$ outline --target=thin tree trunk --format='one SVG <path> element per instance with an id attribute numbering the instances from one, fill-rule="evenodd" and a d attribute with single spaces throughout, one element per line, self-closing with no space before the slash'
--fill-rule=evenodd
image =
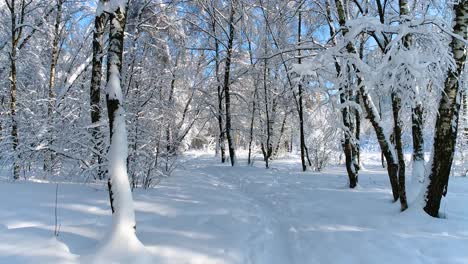
<path id="1" fill-rule="evenodd" d="M 266 140 L 265 144 L 262 144 L 262 151 L 264 158 L 266 168 L 269 168 L 270 148 L 271 150 L 270 144 L 271 146 L 271 127 L 272 123 L 271 123 L 269 111 L 269 106 L 267 82 L 267 74 L 268 72 L 267 59 L 264 59 L 263 78 L 264 101 L 265 110 L 266 124 Z M 265 41 L 265 53 L 266 51 L 267 44 L 265 39 Z"/>
<path id="2" fill-rule="evenodd" d="M 252 164 L 251 156 L 252 150 L 252 145 L 254 137 L 254 131 L 255 113 L 256 109 L 257 91 L 257 83 L 254 79 L 254 89 L 252 103 L 252 114 L 251 118 L 249 134 L 248 155 L 248 165 Z M 249 54 L 250 62 L 252 67 L 255 67 L 254 60 L 253 62 L 253 57 L 252 44 L 250 40 L 247 35 L 248 41 Z"/>
<path id="3" fill-rule="evenodd" d="M 293 136 L 294 134 L 291 129 L 289 144 L 288 148 L 288 152 L 291 153 L 293 152 Z"/>
<path id="4" fill-rule="evenodd" d="M 366 86 L 362 84 L 359 89 L 359 92 L 363 100 L 362 101 L 367 113 L 369 119 L 375 131 L 381 149 L 387 162 L 387 170 L 391 184 L 394 201 L 397 201 L 399 197 L 398 178 L 398 167 L 397 158 L 395 155 L 393 147 L 390 140 L 385 133 L 380 121 L 380 116 L 367 90 Z M 336 5 L 339 16 L 339 23 L 342 28 L 342 34 L 346 37 L 347 32 L 345 11 L 341 0 L 335 0 Z M 351 43 L 347 43 L 347 52 L 356 54 L 356 49 Z M 361 77 L 358 76 L 358 83 L 363 83 Z"/>
<path id="5" fill-rule="evenodd" d="M 281 141 L 285 131 L 287 118 L 288 117 L 288 113 L 286 112 L 283 118 L 281 125 L 280 132 L 277 143 L 275 146 L 275 148 L 272 154 L 273 157 L 275 157 L 277 156 L 281 145 Z"/>
<path id="6" fill-rule="evenodd" d="M 425 165 L 424 154 L 424 149 L 423 126 L 423 108 L 422 104 L 419 100 L 417 103 L 416 101 L 416 106 L 412 108 L 412 127 L 413 149 L 413 153 L 412 157 L 413 163 L 412 177 L 416 180 L 422 181 L 424 177 L 424 169 Z"/>
<path id="7" fill-rule="evenodd" d="M 17 23 L 23 24 L 24 20 L 25 12 L 25 4 L 24 0 L 21 1 L 19 14 L 16 13 L 16 4 L 15 0 L 11 0 L 11 2 L 6 1 L 6 4 L 10 12 L 11 20 L 11 50 L 9 55 L 10 59 L 10 73 L 9 77 L 10 83 L 10 113 L 12 125 L 11 132 L 12 143 L 13 153 L 13 160 L 12 164 L 13 170 L 13 176 L 14 180 L 18 180 L 20 175 L 19 156 L 17 150 L 19 144 L 19 140 L 17 118 L 17 68 L 16 64 L 17 56 L 17 48 L 20 37 L 21 39 L 23 27 L 17 28 Z"/>
<path id="8" fill-rule="evenodd" d="M 398 165 L 397 160 L 392 149 L 393 147 L 390 142 L 390 139 L 386 136 L 383 128 L 381 125 L 381 121 L 380 116 L 365 86 L 363 84 L 360 89 L 363 104 L 368 116 L 369 120 L 374 128 L 378 141 L 380 147 L 387 163 L 387 170 L 391 184 L 394 201 L 397 201 L 399 197 L 398 178 Z"/>
<path id="9" fill-rule="evenodd" d="M 456 69 L 449 70 L 448 75 L 445 81 L 445 86 L 444 90 L 441 94 L 438 111 L 439 114 L 436 121 L 434 143 L 432 157 L 432 162 L 426 196 L 426 203 L 423 209 L 430 215 L 436 218 L 439 214 L 440 203 L 443 195 L 445 196 L 447 192 L 449 177 L 454 156 L 458 125 L 461 96 L 460 78 L 466 59 L 466 47 L 465 43 L 457 38 L 452 37 L 450 47 L 456 63 Z M 455 14 L 453 28 L 454 33 L 465 39 L 468 39 L 468 1 L 461 1 L 453 6 Z"/>
<path id="10" fill-rule="evenodd" d="M 357 185 L 358 179 L 358 172 L 356 164 L 357 162 L 355 154 L 355 147 L 353 143 L 353 139 L 354 135 L 353 131 L 354 125 L 352 119 L 351 111 L 349 106 L 344 106 L 342 110 L 342 116 L 344 128 L 344 132 L 343 149 L 345 156 L 345 160 L 346 168 L 349 179 L 349 187 L 354 189 Z M 339 23 L 342 28 L 343 37 L 348 31 L 345 26 L 346 22 L 346 17 L 345 8 L 340 0 L 336 0 L 336 6 L 338 14 Z M 340 88 L 340 100 L 341 104 L 345 104 L 351 99 L 352 95 L 351 89 L 348 82 L 345 86 Z M 348 43 L 347 48 L 348 52 L 353 53 L 357 53 L 352 43 Z M 351 69 L 351 65 L 346 65 L 346 76 L 347 80 L 351 80 L 349 76 Z M 341 67 L 337 66 L 338 75 L 344 73 L 340 71 Z"/>
<path id="11" fill-rule="evenodd" d="M 383 150 L 381 150 L 381 162 L 382 168 L 386 168 L 385 157 L 384 152 L 383 154 Z M 382 106 L 381 99 L 379 96 L 379 108 L 378 112 L 379 116 L 382 116 Z"/>
<path id="12" fill-rule="evenodd" d="M 351 115 L 349 112 L 349 107 L 345 106 L 347 107 L 343 107 L 342 112 L 343 124 L 345 128 L 344 133 L 343 149 L 345 156 L 345 163 L 347 172 L 349 179 L 349 188 L 353 188 L 357 186 L 358 172 L 355 168 L 353 160 L 354 160 L 353 150 L 354 148 L 352 143 L 353 131 L 351 125 Z M 345 99 L 346 95 L 345 96 L 343 89 L 340 98 L 341 104 L 345 104 L 349 99 Z"/>
<path id="13" fill-rule="evenodd" d="M 231 62 L 233 50 L 234 32 L 235 32 L 234 21 L 235 9 L 234 4 L 235 6 L 235 0 L 232 0 L 231 4 L 231 8 L 229 22 L 229 34 L 227 52 L 225 65 L 224 84 L 225 109 L 226 113 L 226 136 L 228 143 L 229 153 L 230 157 L 231 165 L 234 166 L 236 162 L 234 142 L 232 136 L 231 112 L 230 89 L 230 78 Z"/>
<path id="14" fill-rule="evenodd" d="M 249 136 L 248 155 L 248 164 L 251 165 L 252 163 L 251 157 L 252 149 L 254 127 L 255 117 L 256 103 L 257 93 L 257 89 L 255 88 L 252 105 L 252 113 L 250 125 Z"/>
<path id="15" fill-rule="evenodd" d="M 304 121 L 303 98 L 303 88 L 301 83 L 299 83 L 298 86 L 298 99 L 299 109 L 298 109 L 300 129 L 300 141 L 301 159 L 302 171 L 306 171 L 307 169 L 305 158 L 306 152 L 305 138 L 304 127 Z M 297 45 L 300 46 L 301 42 L 302 20 L 302 14 L 300 10 L 299 9 L 298 16 L 298 36 Z M 299 48 L 298 51 L 298 64 L 302 64 L 301 52 Z"/>
<path id="16" fill-rule="evenodd" d="M 307 146 L 304 146 L 305 151 L 308 164 L 309 164 L 309 167 L 312 167 L 312 163 L 310 159 L 309 151 Z"/>
<path id="17" fill-rule="evenodd" d="M 53 124 L 53 115 L 55 107 L 55 87 L 56 69 L 58 58 L 59 51 L 60 33 L 60 27 L 62 16 L 62 10 L 63 0 L 57 0 L 56 9 L 56 16 L 54 28 L 54 37 L 52 45 L 52 50 L 51 59 L 49 80 L 48 103 L 47 111 L 48 119 L 48 141 L 49 149 L 53 144 L 54 137 Z M 44 168 L 45 172 L 50 173 L 52 172 L 52 166 L 54 158 L 54 153 L 50 150 L 48 150 L 44 162 Z"/>
<path id="18" fill-rule="evenodd" d="M 424 149 L 423 126 L 423 108 L 422 104 L 416 94 L 413 99 L 415 102 L 414 106 L 412 106 L 412 129 L 413 151 L 412 159 L 413 161 L 413 166 L 412 175 L 413 179 L 422 179 L 424 176 Z M 410 9 L 409 5 L 407 0 L 399 0 L 400 12 L 400 19 L 403 21 L 409 21 Z M 409 49 L 411 46 L 411 35 L 409 34 L 403 37 L 403 44 L 405 49 Z"/>
<path id="19" fill-rule="evenodd" d="M 295 86 L 293 82 L 289 73 L 290 72 L 285 59 L 283 56 L 283 53 L 280 53 L 279 56 L 284 69 L 286 73 L 286 77 L 288 81 L 289 86 L 292 91 L 294 99 L 295 99 L 296 109 L 299 116 L 299 104 L 297 99 L 298 97 L 295 91 L 294 90 Z M 264 4 L 263 0 L 260 0 L 260 5 L 262 8 L 262 13 L 265 20 L 266 31 L 269 32 L 270 35 L 273 41 L 275 48 L 280 49 L 282 49 L 281 48 L 278 41 L 273 33 L 273 31 L 269 21 L 267 12 L 265 11 Z M 307 159 L 309 162 L 309 166 L 311 166 L 310 157 L 309 159 L 307 148 L 305 145 L 305 151 Z"/>
<path id="20" fill-rule="evenodd" d="M 217 89 L 218 111 L 217 115 L 219 132 L 218 142 L 220 149 L 221 157 L 221 161 L 223 164 L 226 160 L 225 151 L 225 132 L 223 122 L 224 111 L 223 102 L 223 96 L 224 98 L 223 89 L 221 86 L 220 73 L 219 75 L 220 61 L 219 41 L 216 37 L 216 26 L 215 11 L 213 11 L 212 29 L 214 37 L 215 45 L 215 73 Z"/>
<path id="21" fill-rule="evenodd" d="M 19 144 L 19 140 L 17 120 L 16 114 L 17 88 L 16 62 L 16 48 L 12 44 L 12 49 L 10 55 L 11 56 L 10 61 L 11 65 L 10 74 L 10 111 L 12 126 L 11 132 L 13 151 L 14 158 L 13 159 L 13 176 L 15 180 L 19 179 L 19 175 L 20 169 L 18 162 L 19 157 L 17 153 L 17 149 Z"/>
<path id="22" fill-rule="evenodd" d="M 169 167 L 168 168 L 169 160 L 170 156 L 175 155 L 177 151 L 177 143 L 174 142 L 174 137 L 173 133 L 174 133 L 175 120 L 175 116 L 169 115 L 166 126 L 166 172 L 168 171 Z M 176 77 L 175 73 L 176 72 L 172 72 L 172 78 L 170 84 L 168 99 L 168 104 L 170 111 L 175 111 L 174 92 L 175 94 Z M 173 67 L 173 71 L 175 71 L 179 63 L 179 59 L 180 53 L 177 53 L 176 58 L 175 65 L 171 67 Z"/>
<path id="23" fill-rule="evenodd" d="M 105 25 L 105 13 L 95 16 L 95 26 L 93 36 L 93 50 L 92 71 L 91 75 L 90 98 L 90 108 L 91 122 L 94 126 L 91 130 L 91 134 L 94 141 L 95 158 L 98 164 L 98 172 L 97 177 L 101 180 L 105 177 L 105 170 L 102 168 L 103 142 L 99 126 L 98 127 L 101 117 L 101 106 L 100 108 L 101 95 L 102 65 L 104 49 L 103 45 L 103 37 Z"/>
<path id="24" fill-rule="evenodd" d="M 405 165 L 403 149 L 402 138 L 402 122 L 400 118 L 401 104 L 401 99 L 397 93 L 398 92 L 393 92 L 391 98 L 392 96 L 392 104 L 394 124 L 394 136 L 398 162 L 398 175 L 399 195 L 401 207 L 401 211 L 407 210 L 408 206 L 406 198 L 405 179 Z"/>

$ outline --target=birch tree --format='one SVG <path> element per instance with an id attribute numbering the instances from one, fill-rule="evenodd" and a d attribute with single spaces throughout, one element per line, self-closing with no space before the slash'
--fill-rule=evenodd
<path id="1" fill-rule="evenodd" d="M 19 157 L 17 153 L 17 149 L 19 144 L 19 136 L 17 118 L 17 66 L 16 62 L 18 58 L 17 51 L 18 45 L 23 33 L 24 26 L 22 25 L 25 19 L 26 8 L 30 5 L 32 1 L 21 0 L 18 4 L 15 0 L 5 0 L 8 9 L 10 13 L 11 22 L 10 26 L 11 30 L 11 47 L 9 55 L 10 61 L 10 72 L 9 76 L 10 84 L 10 105 L 11 127 L 11 132 L 10 134 L 12 143 L 13 155 L 13 160 L 12 164 L 13 170 L 13 177 L 15 180 L 19 179 L 20 169 L 18 162 Z"/>
<path id="2" fill-rule="evenodd" d="M 234 166 L 236 162 L 235 145 L 233 137 L 232 123 L 231 118 L 231 97 L 230 93 L 231 81 L 230 77 L 231 71 L 231 65 L 233 50 L 233 46 L 235 34 L 235 22 L 236 6 L 237 0 L 232 0 L 230 3 L 230 12 L 228 26 L 228 30 L 227 51 L 225 59 L 224 78 L 223 85 L 225 105 L 225 112 L 226 116 L 225 120 L 226 140 L 227 138 L 231 165 Z"/>
<path id="3" fill-rule="evenodd" d="M 454 13 L 453 22 L 453 34 L 450 46 L 455 62 L 455 67 L 449 69 L 444 89 L 441 93 L 441 98 L 439 104 L 435 130 L 432 158 L 428 180 L 429 180 L 426 193 L 424 210 L 431 216 L 438 217 L 441 200 L 447 193 L 450 173 L 454 156 L 457 133 L 462 92 L 462 88 L 460 85 L 460 76 L 464 69 L 467 54 L 466 45 L 466 41 L 468 38 L 468 1 L 462 0 L 453 6 Z"/>
<path id="4" fill-rule="evenodd" d="M 125 232 L 136 229 L 136 226 L 132 195 L 127 172 L 127 158 L 128 152 L 127 133 L 125 121 L 125 111 L 123 107 L 123 95 L 121 85 L 121 79 L 123 55 L 124 33 L 126 22 L 127 0 L 114 0 L 107 3 L 102 3 L 101 10 L 106 10 L 109 14 L 109 20 L 110 24 L 109 33 L 109 46 L 107 54 L 107 71 L 106 100 L 108 113 L 110 134 L 109 165 L 109 178 L 108 183 L 111 206 L 113 214 L 113 228 L 114 232 Z"/>
<path id="5" fill-rule="evenodd" d="M 55 88 L 56 82 L 56 71 L 59 53 L 60 49 L 59 45 L 61 40 L 61 33 L 62 14 L 63 0 L 56 0 L 56 14 L 54 26 L 52 47 L 50 68 L 49 77 L 48 97 L 47 112 L 48 136 L 49 138 L 48 143 L 49 149 L 46 154 L 44 161 L 44 169 L 49 175 L 52 171 L 54 156 L 52 149 L 54 138 L 53 122 L 56 100 Z"/>

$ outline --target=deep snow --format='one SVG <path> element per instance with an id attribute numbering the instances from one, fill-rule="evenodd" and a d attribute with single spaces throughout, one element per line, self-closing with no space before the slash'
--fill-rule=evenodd
<path id="1" fill-rule="evenodd" d="M 415 203 L 410 204 L 410 211 L 399 213 L 399 203 L 392 204 L 388 178 L 383 169 L 378 167 L 378 161 L 365 163 L 365 169 L 360 176 L 360 185 L 353 191 L 346 187 L 347 176 L 343 167 L 332 167 L 321 173 L 302 173 L 297 158 L 274 161 L 271 169 L 265 170 L 260 160 L 252 167 L 241 165 L 235 168 L 220 164 L 210 154 L 192 153 L 184 157 L 174 175 L 151 190 L 136 190 L 134 194 L 138 237 L 146 247 L 146 252 L 135 252 L 141 255 L 149 255 L 146 263 L 235 264 L 377 263 L 468 263 L 468 178 L 454 176 L 450 180 L 448 196 L 444 201 L 441 210 L 448 218 L 435 219 L 425 215 Z M 58 213 L 60 232 L 56 239 L 53 235 L 54 231 L 55 183 L 0 181 L 0 263 L 86 263 L 94 257 L 111 226 L 110 209 L 108 203 L 108 194 L 103 185 L 59 184 Z M 115 252 L 116 256 L 128 256 L 125 252 Z M 371 160 L 375 156 L 370 155 L 363 160 Z M 118 241 L 126 245 L 133 241 Z M 134 263 L 127 258 L 123 263 Z M 416 192 L 409 191 L 414 198 Z"/>

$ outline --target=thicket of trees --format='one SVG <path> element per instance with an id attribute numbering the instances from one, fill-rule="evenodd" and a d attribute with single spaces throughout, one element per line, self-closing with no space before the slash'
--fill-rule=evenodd
<path id="1" fill-rule="evenodd" d="M 468 1 L 461 0 L 451 3 L 447 1 L 333 0 L 196 0 L 192 1 L 120 0 L 83 1 L 79 0 L 1 0 L 0 7 L 1 162 L 11 169 L 13 178 L 65 176 L 74 180 L 109 180 L 110 201 L 126 201 L 115 195 L 130 195 L 129 188 L 150 187 L 174 169 L 178 155 L 188 149 L 214 149 L 221 162 L 239 163 L 235 154 L 240 150 L 248 150 L 248 165 L 260 156 L 268 169 L 274 159 L 285 153 L 299 153 L 303 171 L 310 169 L 320 171 L 330 162 L 344 157 L 350 188 L 357 187 L 362 161 L 360 155 L 361 149 L 378 145 L 382 155 L 382 165 L 387 169 L 394 200 L 401 202 L 401 210 L 408 208 L 405 187 L 406 167 L 411 164 L 413 177 L 427 184 L 425 212 L 437 217 L 441 198 L 447 191 L 448 181 L 455 153 L 465 160 L 468 143 L 468 104 L 465 66 L 468 16 Z M 433 149 L 433 158 L 425 165 L 424 153 Z M 404 151 L 413 151 L 410 164 L 405 160 Z"/>

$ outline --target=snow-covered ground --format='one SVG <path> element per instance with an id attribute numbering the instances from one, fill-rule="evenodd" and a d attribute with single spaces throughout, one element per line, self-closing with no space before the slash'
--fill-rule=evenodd
<path id="1" fill-rule="evenodd" d="M 468 263 L 468 177 L 451 177 L 448 195 L 441 208 L 447 219 L 435 219 L 423 214 L 416 203 L 407 212 L 399 213 L 399 203 L 392 203 L 388 180 L 385 172 L 376 163 L 368 162 L 360 176 L 358 189 L 351 190 L 346 187 L 347 178 L 343 167 L 332 167 L 321 173 L 299 172 L 298 158 L 274 161 L 271 169 L 265 170 L 260 160 L 252 167 L 241 165 L 234 168 L 220 164 L 209 154 L 192 153 L 184 157 L 174 175 L 151 190 L 136 190 L 134 194 L 137 224 L 137 236 L 146 247 L 152 258 L 148 263 L 193 264 L 302 264 L 325 263 Z M 111 228 L 111 220 L 107 192 L 104 186 L 60 183 L 58 191 L 58 212 L 59 236 L 54 238 L 55 183 L 23 182 L 14 183 L 2 181 L 0 185 L 0 263 L 79 263 L 96 253 L 100 241 Z"/>

